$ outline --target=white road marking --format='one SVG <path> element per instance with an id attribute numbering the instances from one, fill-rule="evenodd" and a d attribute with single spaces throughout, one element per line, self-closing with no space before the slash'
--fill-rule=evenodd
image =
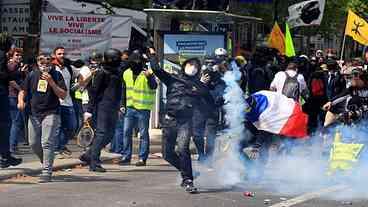
<path id="1" fill-rule="evenodd" d="M 347 185 L 337 185 L 339 186 L 335 186 L 323 189 L 319 191 L 308 193 L 302 195 L 279 203 L 273 205 L 268 207 L 289 207 L 294 206 L 301 203 L 314 199 L 321 197 L 322 195 L 329 194 L 335 192 L 344 190 L 350 187 L 346 186 Z"/>

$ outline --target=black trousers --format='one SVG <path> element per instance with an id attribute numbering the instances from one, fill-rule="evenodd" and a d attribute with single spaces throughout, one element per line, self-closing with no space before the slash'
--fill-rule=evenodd
<path id="1" fill-rule="evenodd" d="M 102 105 L 97 107 L 96 118 L 96 128 L 95 137 L 90 148 L 87 152 L 87 154 L 91 159 L 91 167 L 95 167 L 99 163 L 101 151 L 106 145 L 110 143 L 113 138 L 115 130 L 115 128 L 118 118 L 118 109 L 115 110 L 111 108 L 115 108 L 117 107 L 112 107 L 106 104 L 107 105 Z"/>
<path id="2" fill-rule="evenodd" d="M 7 95 L 0 95 L 0 154 L 2 158 L 6 158 L 10 156 L 10 145 L 9 143 L 10 135 L 11 121 L 10 117 L 9 100 Z"/>
<path id="3" fill-rule="evenodd" d="M 190 150 L 189 146 L 190 144 L 192 128 L 192 118 L 178 118 L 180 119 L 170 117 L 165 115 L 163 126 L 162 148 L 162 152 L 164 159 L 181 172 L 181 174 L 183 181 L 188 180 L 193 180 L 192 166 Z M 175 150 L 176 143 L 178 145 L 177 152 Z"/>

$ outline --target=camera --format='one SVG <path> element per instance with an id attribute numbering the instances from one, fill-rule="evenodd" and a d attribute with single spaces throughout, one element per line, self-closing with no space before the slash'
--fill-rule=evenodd
<path id="1" fill-rule="evenodd" d="M 217 83 L 221 78 L 222 75 L 221 74 L 219 69 L 219 65 L 218 65 L 216 60 L 214 59 L 206 59 L 202 67 L 202 73 L 204 74 L 208 74 L 210 78 L 210 83 L 213 84 Z"/>

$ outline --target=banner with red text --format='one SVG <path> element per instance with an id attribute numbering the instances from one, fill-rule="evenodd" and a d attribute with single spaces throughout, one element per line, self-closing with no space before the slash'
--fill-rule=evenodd
<path id="1" fill-rule="evenodd" d="M 76 14 L 54 13 L 43 13 L 42 20 L 40 44 L 40 51 L 51 53 L 54 48 L 58 46 L 63 46 L 66 50 L 67 57 L 71 59 L 87 59 L 93 51 L 97 51 L 102 52 L 111 47 L 112 41 L 112 17 L 107 15 L 87 14 Z"/>

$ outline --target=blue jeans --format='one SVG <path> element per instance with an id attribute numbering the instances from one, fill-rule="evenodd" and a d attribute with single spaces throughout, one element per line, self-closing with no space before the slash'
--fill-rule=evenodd
<path id="1" fill-rule="evenodd" d="M 75 131 L 77 132 L 82 128 L 83 124 L 83 113 L 84 113 L 83 111 L 82 102 L 78 100 L 74 100 L 73 103 L 74 110 L 76 115 L 76 129 Z"/>
<path id="2" fill-rule="evenodd" d="M 122 158 L 127 160 L 131 160 L 132 154 L 132 139 L 133 129 L 137 126 L 139 130 L 140 137 L 139 150 L 139 159 L 147 160 L 149 153 L 149 147 L 150 143 L 149 136 L 149 130 L 150 110 L 139 110 L 132 108 L 128 108 L 125 115 L 124 126 L 124 134 L 123 149 L 121 152 Z"/>
<path id="3" fill-rule="evenodd" d="M 124 136 L 124 121 L 125 117 L 124 114 L 119 114 L 119 118 L 118 118 L 115 130 L 115 133 L 112 141 L 111 142 L 111 152 L 118 153 L 119 153 L 123 150 Z"/>
<path id="4" fill-rule="evenodd" d="M 77 121 L 75 112 L 73 107 L 61 106 L 60 107 L 60 112 L 61 124 L 58 130 L 57 131 L 58 138 L 56 142 L 56 151 L 61 151 L 66 148 L 65 147 L 70 139 L 72 139 L 75 134 L 77 126 Z"/>
<path id="5" fill-rule="evenodd" d="M 19 141 L 22 140 L 22 136 L 24 138 L 25 135 L 24 130 L 24 117 L 23 112 L 19 111 L 17 107 L 17 97 L 9 97 L 10 114 L 11 120 L 10 139 L 10 149 L 11 151 L 15 151 L 15 149 Z"/>

